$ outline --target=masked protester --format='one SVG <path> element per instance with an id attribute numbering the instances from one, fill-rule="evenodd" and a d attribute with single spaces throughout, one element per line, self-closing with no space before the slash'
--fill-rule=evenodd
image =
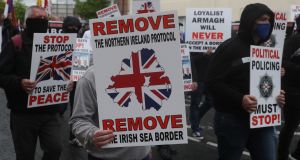
<path id="1" fill-rule="evenodd" d="M 278 155 L 278 160 L 288 160 L 289 156 L 289 152 L 290 144 L 294 135 L 295 130 L 297 129 L 300 122 L 300 83 L 299 85 L 300 79 L 300 15 L 296 19 L 297 29 L 297 33 L 286 40 L 283 53 L 283 66 L 287 72 L 283 78 L 283 82 L 285 89 L 287 93 L 286 98 L 286 106 L 283 110 L 285 122 L 281 130 L 279 138 Z M 300 159 L 300 140 L 299 140 L 296 148 L 291 155 L 294 158 L 298 160 Z"/>
<path id="2" fill-rule="evenodd" d="M 74 33 L 78 34 L 79 30 L 81 29 L 81 25 L 80 21 L 77 17 L 69 16 L 68 16 L 64 19 L 63 24 L 63 33 Z"/>
<path id="3" fill-rule="evenodd" d="M 78 35 L 79 30 L 81 29 L 81 25 L 80 21 L 77 17 L 69 16 L 68 16 L 64 19 L 63 24 L 63 33 L 75 33 Z M 70 93 L 70 118 L 71 116 L 73 111 L 74 97 L 77 83 L 73 81 L 70 81 L 68 85 L 68 90 Z M 80 142 L 78 140 L 73 134 L 71 130 L 70 129 L 69 139 L 69 143 L 73 145 L 82 146 Z M 67 106 L 63 107 L 66 108 Z"/>
<path id="4" fill-rule="evenodd" d="M 35 156 L 36 145 L 38 137 L 40 142 L 41 148 L 44 151 L 43 160 L 59 160 L 62 148 L 61 133 L 61 127 L 62 119 L 59 113 L 59 105 L 55 105 L 32 108 L 27 108 L 28 94 L 32 93 L 36 85 L 36 81 L 30 80 L 30 75 L 33 40 L 33 33 L 46 33 L 48 24 L 48 19 L 47 14 L 43 8 L 36 6 L 32 6 L 27 9 L 25 15 L 25 28 L 24 32 L 13 37 L 12 38 L 3 49 L 0 58 L 0 87 L 4 89 L 6 95 L 8 108 L 11 110 L 10 117 L 10 126 L 17 160 L 33 160 Z"/>
<path id="5" fill-rule="evenodd" d="M 266 5 L 258 3 L 254 4 L 250 4 L 245 7 L 241 15 L 239 32 L 237 36 L 227 40 L 220 45 L 215 52 L 209 65 L 206 81 L 209 92 L 213 99 L 214 105 L 216 110 L 214 127 L 218 142 L 218 150 L 219 160 L 240 160 L 243 151 L 246 147 L 249 151 L 253 160 L 276 160 L 276 137 L 274 127 L 267 127 L 254 129 L 250 129 L 249 122 L 250 113 L 255 111 L 257 106 L 257 100 L 254 96 L 249 95 L 250 73 L 249 61 L 243 60 L 250 56 L 250 45 L 259 45 L 268 40 L 271 34 L 274 23 L 274 13 Z M 279 106 L 284 106 L 285 101 L 284 91 L 281 92 L 277 99 Z"/>

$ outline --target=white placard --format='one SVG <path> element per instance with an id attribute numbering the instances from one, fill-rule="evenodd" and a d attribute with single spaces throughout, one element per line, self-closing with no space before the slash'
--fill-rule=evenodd
<path id="1" fill-rule="evenodd" d="M 281 50 L 283 50 L 284 42 L 286 36 L 287 22 L 287 14 L 284 12 L 275 12 L 275 20 L 273 28 L 273 30 L 272 34 L 270 38 L 265 44 L 266 47 L 270 47 L 281 48 Z"/>
<path id="2" fill-rule="evenodd" d="M 73 64 L 72 75 L 71 79 L 74 81 L 78 81 L 85 73 L 88 68 L 89 68 L 90 64 L 90 56 L 91 52 L 90 48 L 91 48 L 89 39 L 81 38 L 77 38 L 75 48 L 73 54 Z"/>
<path id="3" fill-rule="evenodd" d="M 32 55 L 31 66 L 30 79 L 36 81 L 36 87 L 33 91 L 33 93 L 28 95 L 28 108 L 51 105 L 55 104 L 66 103 L 69 101 L 69 94 L 67 91 L 67 85 L 70 78 L 72 67 L 72 54 L 76 40 L 76 34 L 57 34 L 35 33 L 34 35 Z"/>
<path id="4" fill-rule="evenodd" d="M 114 4 L 114 5 L 107 7 L 96 12 L 96 13 L 98 17 L 99 18 L 112 17 L 116 17 L 121 16 L 119 9 L 117 4 Z"/>
<path id="5" fill-rule="evenodd" d="M 190 45 L 190 51 L 195 52 L 206 52 L 210 47 L 214 50 L 223 42 L 227 39 L 231 37 L 231 21 L 232 13 L 231 9 L 227 8 L 188 8 L 186 11 L 186 43 Z"/>
<path id="6" fill-rule="evenodd" d="M 291 5 L 291 12 L 290 19 L 291 21 L 295 21 L 296 16 L 300 14 L 300 5 Z"/>
<path id="7" fill-rule="evenodd" d="M 146 13 L 159 12 L 160 10 L 160 0 L 133 0 L 132 3 L 132 14 L 142 14 Z"/>
<path id="8" fill-rule="evenodd" d="M 185 92 L 192 91 L 192 81 L 193 83 L 192 76 L 191 60 L 190 57 L 189 48 L 187 44 L 180 44 L 181 48 L 182 65 L 183 76 L 184 86 L 184 90 Z"/>
<path id="9" fill-rule="evenodd" d="M 276 126 L 281 124 L 281 110 L 277 103 L 276 98 L 280 93 L 281 87 L 281 75 L 280 75 L 282 55 L 282 50 L 279 48 L 264 47 L 256 46 L 251 46 L 250 55 L 250 95 L 255 96 L 257 100 L 257 110 L 250 114 L 250 128 L 258 128 L 272 126 Z"/>
<path id="10" fill-rule="evenodd" d="M 94 19 L 90 21 L 92 40 L 92 46 L 94 53 L 96 89 L 98 102 L 99 120 L 99 125 L 101 129 L 109 129 L 114 131 L 115 138 L 113 142 L 104 147 L 120 147 L 152 145 L 187 143 L 187 136 L 184 94 L 183 87 L 181 58 L 180 53 L 178 21 L 176 12 L 160 12 L 162 13 L 144 14 L 127 16 L 104 19 Z M 127 137 L 132 137 L 129 142 Z"/>

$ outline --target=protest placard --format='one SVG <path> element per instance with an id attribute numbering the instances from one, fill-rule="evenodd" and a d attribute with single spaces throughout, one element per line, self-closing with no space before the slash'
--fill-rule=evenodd
<path id="1" fill-rule="evenodd" d="M 58 33 L 62 33 L 63 23 L 62 21 L 49 21 L 48 24 L 48 33 L 55 33 L 53 34 Z"/>
<path id="2" fill-rule="evenodd" d="M 72 55 L 74 47 L 76 40 L 76 34 L 57 34 L 35 33 L 34 36 L 32 54 L 31 66 L 30 79 L 36 81 L 36 86 L 32 94 L 29 94 L 28 99 L 28 108 L 57 104 L 63 103 L 67 103 L 69 100 L 69 94 L 67 91 L 67 85 L 70 78 L 72 66 Z"/>
<path id="3" fill-rule="evenodd" d="M 210 48 L 214 50 L 223 42 L 227 39 L 231 37 L 231 19 L 232 13 L 231 9 L 227 8 L 188 8 L 186 11 L 186 43 L 190 45 L 190 51 L 195 52 L 206 52 Z"/>
<path id="4" fill-rule="evenodd" d="M 85 73 L 88 68 L 89 68 L 90 64 L 90 56 L 91 52 L 90 48 L 90 41 L 89 39 L 81 38 L 77 38 L 75 48 L 73 54 L 73 66 L 71 79 L 74 81 L 78 81 Z"/>
<path id="5" fill-rule="evenodd" d="M 296 15 L 297 17 L 300 13 L 300 5 L 291 5 L 291 12 L 290 19 L 291 21 L 295 21 Z"/>
<path id="6" fill-rule="evenodd" d="M 160 0 L 133 0 L 132 3 L 132 14 L 140 14 L 156 12 L 160 11 Z"/>
<path id="7" fill-rule="evenodd" d="M 119 9 L 117 4 L 114 4 L 114 5 L 107 7 L 96 12 L 96 13 L 98 17 L 99 18 L 112 17 L 121 16 Z"/>
<path id="8" fill-rule="evenodd" d="M 277 103 L 276 98 L 280 93 L 281 87 L 281 77 L 280 73 L 281 69 L 282 51 L 280 48 L 276 48 L 255 46 L 251 46 L 250 55 L 250 95 L 255 96 L 257 100 L 257 110 L 250 114 L 250 128 L 256 128 L 272 126 L 276 126 L 281 124 L 281 110 Z"/>
<path id="9" fill-rule="evenodd" d="M 286 37 L 287 21 L 287 14 L 284 12 L 279 12 L 279 11 L 274 13 L 275 15 L 275 20 L 272 33 L 269 40 L 265 42 L 265 44 L 264 46 L 268 47 L 272 47 L 281 48 L 283 51 L 284 41 Z"/>
<path id="10" fill-rule="evenodd" d="M 192 74 L 191 63 L 189 51 L 189 48 L 187 44 L 180 44 L 181 48 L 182 65 L 183 76 L 184 86 L 184 90 L 185 92 L 190 91 L 192 91 Z"/>
<path id="11" fill-rule="evenodd" d="M 178 20 L 176 12 L 160 12 L 162 13 L 143 14 L 104 19 L 94 19 L 90 21 L 92 37 L 92 47 L 94 52 L 96 89 L 98 102 L 99 120 L 100 129 L 109 129 L 114 131 L 115 138 L 112 142 L 104 147 L 120 147 L 169 144 L 187 143 L 187 136 L 184 94 L 183 87 L 181 58 L 180 53 Z"/>

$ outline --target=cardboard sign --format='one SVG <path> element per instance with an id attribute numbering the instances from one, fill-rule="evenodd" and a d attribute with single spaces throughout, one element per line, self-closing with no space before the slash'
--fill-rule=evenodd
<path id="1" fill-rule="evenodd" d="M 227 39 L 231 37 L 231 21 L 232 13 L 231 9 L 227 8 L 188 8 L 186 11 L 186 43 L 190 45 L 190 51 L 195 52 L 206 52 L 210 47 L 214 50 L 223 42 Z"/>
<path id="2" fill-rule="evenodd" d="M 48 33 L 54 33 L 52 34 L 58 33 L 62 33 L 63 23 L 62 21 L 49 21 L 48 24 Z"/>
<path id="3" fill-rule="evenodd" d="M 90 66 L 90 56 L 91 52 L 90 48 L 90 40 L 88 39 L 81 38 L 77 38 L 75 48 L 73 54 L 73 61 L 72 78 L 70 78 L 74 81 L 78 81 L 85 73 L 86 71 Z"/>
<path id="4" fill-rule="evenodd" d="M 113 130 L 115 137 L 112 143 L 104 147 L 122 147 L 151 145 L 172 144 L 187 143 L 187 136 L 184 94 L 183 87 L 181 58 L 180 53 L 178 19 L 175 12 L 160 12 L 162 13 L 145 14 L 126 16 L 99 20 L 99 19 L 90 20 L 92 40 L 92 45 L 94 53 L 96 89 L 98 102 L 99 120 L 100 129 L 108 130 Z"/>
<path id="5" fill-rule="evenodd" d="M 183 76 L 184 86 L 184 90 L 185 92 L 192 91 L 192 81 L 193 83 L 192 76 L 191 62 L 190 58 L 189 49 L 187 44 L 180 44 L 181 48 L 182 65 Z"/>
<path id="6" fill-rule="evenodd" d="M 280 73 L 281 69 L 282 51 L 280 48 L 261 47 L 257 46 L 251 46 L 250 57 L 250 95 L 255 96 L 257 100 L 257 110 L 250 115 L 250 128 L 256 128 L 272 126 L 276 126 L 281 124 L 281 110 L 277 103 L 276 98 L 280 93 L 281 87 L 281 77 Z"/>
<path id="7" fill-rule="evenodd" d="M 133 0 L 132 3 L 132 14 L 142 14 L 146 13 L 159 12 L 160 10 L 160 0 Z"/>
<path id="8" fill-rule="evenodd" d="M 118 4 L 114 4 L 114 5 L 108 7 L 100 10 L 96 12 L 96 13 L 98 17 L 98 18 L 113 17 L 121 16 L 119 9 L 117 5 Z"/>
<path id="9" fill-rule="evenodd" d="M 66 89 L 67 89 L 67 85 L 70 78 L 72 67 L 72 56 L 74 47 L 76 40 L 76 34 L 55 34 L 35 33 L 34 35 L 32 55 L 30 79 L 36 81 L 36 87 L 33 92 L 33 93 L 28 96 L 28 108 L 51 105 L 55 104 L 66 103 L 69 101 L 69 94 Z"/>

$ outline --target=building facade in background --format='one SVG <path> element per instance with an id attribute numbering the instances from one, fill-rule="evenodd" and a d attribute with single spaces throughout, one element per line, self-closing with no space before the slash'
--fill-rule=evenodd
<path id="1" fill-rule="evenodd" d="M 51 10 L 52 15 L 55 16 L 60 17 L 73 16 L 74 14 L 75 2 L 72 0 L 55 0 L 57 1 L 52 1 Z"/>

